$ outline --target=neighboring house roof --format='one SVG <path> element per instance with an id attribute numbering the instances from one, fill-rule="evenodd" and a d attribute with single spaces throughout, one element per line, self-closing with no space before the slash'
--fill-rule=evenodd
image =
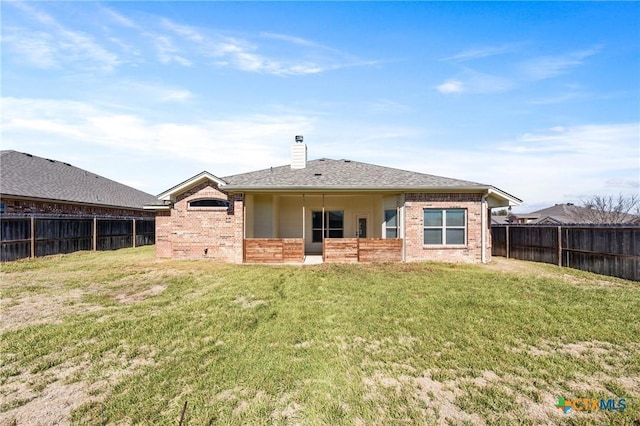
<path id="1" fill-rule="evenodd" d="M 225 190 L 230 192 L 263 191 L 319 192 L 324 191 L 421 191 L 488 192 L 501 203 L 520 204 L 521 200 L 490 185 L 403 170 L 348 160 L 336 160 L 323 158 L 306 162 L 306 167 L 293 170 L 290 165 L 276 167 L 218 178 L 207 172 L 203 172 L 160 194 L 158 199 L 169 201 L 179 193 L 194 186 L 208 176 Z"/>
<path id="2" fill-rule="evenodd" d="M 51 200 L 111 207 L 142 209 L 145 204 L 150 204 L 158 201 L 155 196 L 65 163 L 11 150 L 2 150 L 0 154 L 0 193 L 4 197 L 11 196 L 32 199 Z"/>
<path id="3" fill-rule="evenodd" d="M 570 203 L 565 204 L 559 204 L 530 213 L 525 215 L 536 218 L 531 223 L 581 223 L 579 211 L 585 208 L 577 206 Z"/>
<path id="4" fill-rule="evenodd" d="M 577 206 L 571 203 L 559 204 L 526 214 L 518 214 L 514 216 L 518 219 L 530 219 L 526 223 L 535 224 L 570 224 L 593 223 L 592 215 L 586 207 Z M 636 222 L 640 219 L 637 215 L 626 214 L 624 217 L 624 222 Z"/>
<path id="5" fill-rule="evenodd" d="M 508 219 L 510 218 L 508 216 L 498 215 L 492 215 L 491 218 L 491 224 L 499 225 L 508 224 L 510 223 Z"/>

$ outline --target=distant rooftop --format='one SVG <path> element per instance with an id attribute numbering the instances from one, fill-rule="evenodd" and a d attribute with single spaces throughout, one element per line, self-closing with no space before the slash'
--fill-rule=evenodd
<path id="1" fill-rule="evenodd" d="M 12 150 L 2 150 L 0 154 L 0 195 L 5 196 L 13 196 L 47 200 L 55 200 L 78 203 L 117 207 L 141 209 L 146 204 L 157 202 L 156 197 L 152 195 L 66 163 Z"/>

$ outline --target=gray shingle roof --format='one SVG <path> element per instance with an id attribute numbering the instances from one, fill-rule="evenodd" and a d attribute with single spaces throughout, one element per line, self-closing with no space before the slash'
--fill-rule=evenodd
<path id="1" fill-rule="evenodd" d="M 478 183 L 397 169 L 349 160 L 318 159 L 307 162 L 305 169 L 292 169 L 289 165 L 229 176 L 222 179 L 228 183 L 226 189 L 291 189 L 295 188 L 306 189 L 404 189 L 419 188 L 442 189 L 476 189 L 480 190 L 491 186 Z"/>
<path id="2" fill-rule="evenodd" d="M 141 209 L 146 204 L 151 204 L 157 202 L 157 197 L 136 189 L 62 162 L 43 158 L 11 150 L 3 150 L 0 154 L 0 194 L 8 196 L 10 195 L 50 200 L 56 200 L 107 206 Z"/>
<path id="3" fill-rule="evenodd" d="M 587 208 L 569 203 L 567 204 L 559 204 L 530 213 L 527 216 L 536 218 L 530 223 L 563 223 L 567 224 L 580 223 L 594 223 L 594 219 L 602 219 L 605 217 L 611 218 L 617 215 L 607 215 L 607 212 L 596 213 Z M 631 214 L 625 214 L 618 218 L 622 222 L 630 223 L 638 220 L 638 216 Z"/>

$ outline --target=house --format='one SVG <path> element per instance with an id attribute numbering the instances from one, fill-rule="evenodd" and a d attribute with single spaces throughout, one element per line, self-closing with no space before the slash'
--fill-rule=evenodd
<path id="1" fill-rule="evenodd" d="M 562 203 L 526 214 L 518 214 L 509 216 L 510 222 L 504 224 L 542 224 L 546 225 L 577 224 L 606 223 L 607 220 L 615 218 L 615 222 L 624 223 L 640 223 L 640 217 L 632 214 L 602 212 L 597 210 L 593 210 L 586 207 L 577 206 L 572 203 Z"/>
<path id="2" fill-rule="evenodd" d="M 12 150 L 1 150 L 0 155 L 0 214 L 37 214 L 123 216 L 154 216 L 150 211 L 146 210 L 142 206 L 155 202 L 156 198 L 152 195 L 71 165 L 66 163 Z"/>
<path id="3" fill-rule="evenodd" d="M 236 263 L 249 262 L 301 262 L 310 255 L 322 255 L 324 262 L 424 261 L 487 262 L 491 256 L 490 225 L 490 208 L 520 204 L 521 200 L 493 186 L 391 168 L 349 160 L 319 159 L 307 161 L 307 147 L 299 136 L 291 147 L 291 164 L 221 178 L 204 171 L 158 195 L 159 202 L 145 207 L 156 212 L 156 252 L 158 257 L 189 258 L 207 258 Z"/>

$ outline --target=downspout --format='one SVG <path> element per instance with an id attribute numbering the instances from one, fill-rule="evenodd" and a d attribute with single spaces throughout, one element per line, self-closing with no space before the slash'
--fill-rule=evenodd
<path id="1" fill-rule="evenodd" d="M 481 264 L 487 264 L 486 257 L 486 239 L 487 217 L 487 204 L 486 197 L 490 194 L 490 190 L 488 190 L 487 193 L 482 195 L 481 202 Z"/>
<path id="2" fill-rule="evenodd" d="M 400 198 L 400 202 L 401 206 L 399 208 L 401 214 L 398 215 L 398 233 L 401 237 L 402 241 L 402 262 L 406 262 L 406 232 L 405 228 L 406 200 L 406 193 L 402 193 L 398 196 L 402 198 Z"/>

